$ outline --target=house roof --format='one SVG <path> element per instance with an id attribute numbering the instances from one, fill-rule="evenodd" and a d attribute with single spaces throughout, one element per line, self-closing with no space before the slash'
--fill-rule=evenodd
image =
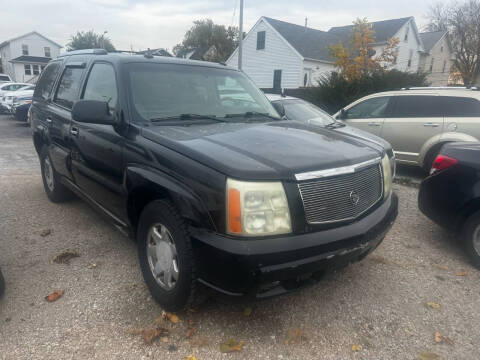
<path id="1" fill-rule="evenodd" d="M 447 32 L 446 30 L 440 30 L 442 31 L 428 32 L 420 33 L 420 37 L 423 43 L 426 52 L 429 52 L 434 46 Z"/>
<path id="2" fill-rule="evenodd" d="M 266 17 L 263 18 L 292 46 L 293 46 L 298 53 L 305 58 L 330 62 L 335 61 L 330 57 L 328 47 L 335 44 L 339 43 L 342 39 L 335 35 L 327 32 L 307 27 L 286 22 Z"/>
<path id="3" fill-rule="evenodd" d="M 372 28 L 375 33 L 376 43 L 383 43 L 387 41 L 394 36 L 403 25 L 414 17 L 403 17 L 405 18 L 392 19 L 374 22 L 370 22 Z M 346 26 L 332 27 L 329 31 L 329 33 L 334 34 L 340 37 L 344 40 L 348 39 L 354 25 L 348 25 Z"/>
<path id="4" fill-rule="evenodd" d="M 36 63 L 45 64 L 47 63 L 52 59 L 48 57 L 44 57 L 32 56 L 23 55 L 21 56 L 10 60 L 10 62 L 15 62 Z"/>
<path id="5" fill-rule="evenodd" d="M 30 35 L 35 34 L 45 39 L 60 48 L 64 47 L 59 44 L 44 36 L 36 31 L 32 31 L 32 32 L 27 33 L 17 37 L 4 41 L 1 43 L 0 44 L 0 48 L 1 48 L 7 45 L 11 42 L 22 38 Z"/>

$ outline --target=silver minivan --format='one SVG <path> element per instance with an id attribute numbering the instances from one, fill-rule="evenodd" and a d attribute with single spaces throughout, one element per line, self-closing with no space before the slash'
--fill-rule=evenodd
<path id="1" fill-rule="evenodd" d="M 480 91 L 476 89 L 456 88 L 447 88 L 416 88 L 378 93 L 364 97 L 347 106 L 334 115 L 336 119 L 381 137 L 391 144 L 395 152 L 397 161 L 401 163 L 420 165 L 428 170 L 443 144 L 454 141 L 480 141 Z"/>

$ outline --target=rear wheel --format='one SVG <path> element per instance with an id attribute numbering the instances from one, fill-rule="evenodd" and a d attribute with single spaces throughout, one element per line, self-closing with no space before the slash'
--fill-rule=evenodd
<path id="1" fill-rule="evenodd" d="M 180 311 L 192 305 L 196 299 L 196 269 L 189 234 L 185 223 L 171 203 L 164 200 L 157 200 L 146 206 L 141 215 L 137 235 L 139 259 L 143 277 L 154 299 L 167 311 Z"/>
<path id="2" fill-rule="evenodd" d="M 466 252 L 474 266 L 480 269 L 480 212 L 478 212 L 468 218 L 465 223 L 463 229 L 463 244 Z"/>
<path id="3" fill-rule="evenodd" d="M 40 159 L 42 178 L 44 186 L 45 191 L 48 197 L 52 202 L 57 203 L 67 201 L 73 197 L 73 193 L 64 186 L 59 180 L 60 176 L 55 172 L 53 165 L 46 146 L 44 146 L 40 153 Z"/>

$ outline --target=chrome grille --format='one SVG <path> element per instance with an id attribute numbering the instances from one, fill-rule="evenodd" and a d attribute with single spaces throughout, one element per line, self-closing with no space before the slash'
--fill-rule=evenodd
<path id="1" fill-rule="evenodd" d="M 378 202 L 381 198 L 383 194 L 383 183 L 380 163 L 350 173 L 322 178 L 304 182 L 298 184 L 304 206 L 307 222 L 313 224 L 325 223 L 343 221 L 353 219 L 359 216 Z"/>

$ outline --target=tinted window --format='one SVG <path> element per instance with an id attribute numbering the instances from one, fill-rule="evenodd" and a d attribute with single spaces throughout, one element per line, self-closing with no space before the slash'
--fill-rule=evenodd
<path id="1" fill-rule="evenodd" d="M 34 96 L 36 98 L 47 99 L 50 95 L 53 89 L 53 86 L 58 73 L 60 68 L 60 63 L 55 62 L 48 65 L 42 74 L 35 89 Z"/>
<path id="2" fill-rule="evenodd" d="M 266 32 L 264 31 L 259 31 L 261 32 L 257 32 L 257 50 L 264 49 L 265 49 L 265 44 Z"/>
<path id="3" fill-rule="evenodd" d="M 9 77 L 4 75 L 0 75 L 0 81 L 10 81 L 10 78 Z"/>
<path id="4" fill-rule="evenodd" d="M 480 103 L 477 99 L 465 97 L 442 97 L 442 101 L 445 107 L 445 116 L 450 117 L 480 117 Z"/>
<path id="5" fill-rule="evenodd" d="M 111 108 L 115 108 L 117 101 L 117 89 L 114 69 L 110 64 L 98 63 L 93 65 L 88 78 L 83 94 L 82 99 L 104 101 L 108 103 Z"/>
<path id="6" fill-rule="evenodd" d="M 395 104 L 393 110 L 392 117 L 400 118 L 405 117 L 443 117 L 441 98 L 438 96 L 399 96 L 395 97 Z"/>
<path id="7" fill-rule="evenodd" d="M 385 116 L 386 111 L 390 97 L 378 97 L 374 98 L 368 99 L 355 105 L 347 110 L 345 119 L 355 119 L 376 118 L 380 118 Z"/>
<path id="8" fill-rule="evenodd" d="M 73 103 L 77 100 L 80 84 L 81 77 L 84 69 L 78 68 L 67 67 L 63 73 L 55 96 L 54 101 L 59 104 L 70 109 L 73 107 Z"/>

